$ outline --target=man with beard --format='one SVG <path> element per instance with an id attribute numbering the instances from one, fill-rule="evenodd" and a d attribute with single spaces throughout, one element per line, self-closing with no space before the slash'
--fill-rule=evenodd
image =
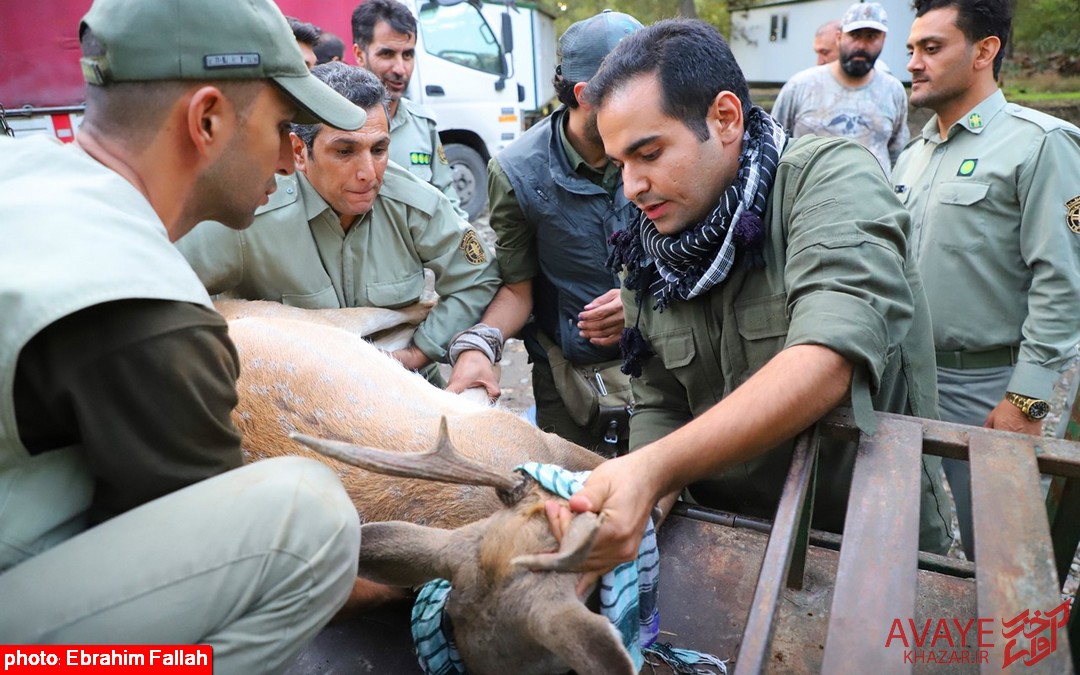
<path id="1" fill-rule="evenodd" d="M 577 443 L 610 455 L 625 447 L 627 434 L 626 411 L 585 410 L 561 399 L 551 361 L 567 375 L 566 363 L 592 370 L 595 365 L 616 360 L 623 317 L 617 277 L 604 266 L 609 252 L 608 239 L 640 215 L 623 193 L 619 169 L 608 161 L 596 125 L 595 109 L 583 100 L 583 91 L 609 51 L 625 37 L 640 28 L 640 23 L 629 15 L 607 11 L 571 25 L 560 39 L 561 62 L 553 79 L 562 106 L 489 162 L 490 223 L 498 236 L 496 249 L 504 284 L 484 316 L 483 323 L 450 347 L 455 366 L 448 388 L 457 391 L 482 384 L 493 398 L 500 392 L 493 369 L 498 350 L 484 349 L 486 342 L 476 337 L 486 333 L 500 349 L 503 335 L 515 335 L 524 327 L 525 344 L 533 364 L 533 385 L 539 426 Z M 628 388 L 625 377 L 615 369 L 607 375 L 606 389 Z"/>
<path id="2" fill-rule="evenodd" d="M 884 45 L 887 29 L 886 11 L 878 3 L 858 3 L 849 8 L 843 19 L 839 42 L 839 57 L 836 61 L 800 72 L 785 84 L 775 102 L 771 114 L 795 139 L 808 134 L 846 137 L 857 141 L 872 152 L 887 175 L 910 136 L 907 125 L 907 102 L 903 85 L 895 78 L 874 67 Z"/>
<path id="3" fill-rule="evenodd" d="M 586 89 L 586 99 L 594 108 L 607 155 L 621 168 L 624 190 L 645 215 L 616 237 L 613 263 L 625 271 L 623 297 L 629 334 L 624 337 L 624 364 L 631 375 L 636 406 L 631 422 L 631 453 L 602 463 L 570 501 L 571 509 L 606 515 L 584 569 L 607 569 L 636 555 L 654 503 L 685 488 L 698 503 L 758 517 L 773 518 L 792 455 L 792 438 L 836 406 L 848 403 L 864 433 L 874 433 L 874 410 L 933 417 L 935 410 L 933 351 L 927 303 L 905 240 L 910 218 L 868 152 L 846 139 L 807 137 L 792 141 L 764 110 L 751 104 L 745 78 L 718 30 L 698 20 L 668 20 L 644 28 L 620 43 Z M 821 442 L 813 516 L 816 527 L 839 532 L 846 510 L 855 445 L 847 442 Z M 948 549 L 947 504 L 934 457 L 923 457 L 920 548 L 940 553 Z M 554 501 L 545 507 L 557 534 L 571 521 L 571 512 Z"/>
<path id="4" fill-rule="evenodd" d="M 941 417 L 948 421 L 1039 435 L 1051 392 L 1059 373 L 1075 355 L 1080 326 L 1080 129 L 1062 120 L 1007 102 L 996 83 L 1013 14 L 1009 0 L 918 0 L 909 40 L 912 104 L 931 109 L 935 114 L 898 160 L 893 178 L 896 192 L 913 215 L 912 248 L 925 282 L 933 323 Z M 974 559 L 968 462 L 948 459 L 943 463 L 956 500 L 964 552 Z"/>
<path id="5" fill-rule="evenodd" d="M 0 573 L 0 641 L 7 644 L 64 643 L 211 644 L 215 673 L 281 673 L 345 601 L 356 578 L 360 523 L 336 475 L 320 462 L 299 458 L 271 459 L 244 466 L 239 432 L 230 420 L 240 363 L 225 322 L 173 243 L 203 218 L 216 218 L 239 230 L 251 224 L 254 210 L 274 192 L 274 174 L 294 171 L 287 130 L 294 117 L 355 129 L 364 123 L 364 114 L 310 75 L 285 18 L 270 0 L 225 3 L 214 0 L 95 0 L 81 23 L 82 70 L 87 81 L 85 118 L 72 145 L 64 146 L 41 137 L 0 141 L 0 216 L 5 236 L 0 251 Z"/>
<path id="6" fill-rule="evenodd" d="M 468 220 L 468 216 L 460 206 L 460 200 L 453 185 L 453 176 L 437 132 L 435 115 L 424 107 L 405 98 L 415 64 L 417 21 L 407 7 L 396 0 L 366 0 L 357 6 L 352 15 L 353 53 L 358 64 L 380 78 L 389 96 L 390 132 L 391 136 L 390 159 L 445 194 L 459 215 Z"/>

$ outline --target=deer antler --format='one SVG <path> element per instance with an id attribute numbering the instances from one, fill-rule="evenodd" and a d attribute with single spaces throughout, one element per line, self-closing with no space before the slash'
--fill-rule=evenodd
<path id="1" fill-rule="evenodd" d="M 504 495 L 520 494 L 526 479 L 498 473 L 459 454 L 454 448 L 449 438 L 447 418 L 443 416 L 440 422 L 438 438 L 434 450 L 422 453 L 397 453 L 294 433 L 290 437 L 315 451 L 338 460 L 375 472 L 387 475 L 463 484 L 492 486 L 497 489 L 504 500 Z"/>
<path id="2" fill-rule="evenodd" d="M 557 552 L 516 556 L 511 561 L 512 565 L 526 568 L 532 571 L 544 571 L 569 572 L 585 561 L 595 541 L 604 518 L 603 514 L 584 512 L 574 516 Z"/>

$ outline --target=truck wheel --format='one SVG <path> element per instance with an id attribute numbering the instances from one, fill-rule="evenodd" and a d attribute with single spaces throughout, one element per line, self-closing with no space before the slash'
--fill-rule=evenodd
<path id="1" fill-rule="evenodd" d="M 444 150 L 453 175 L 453 184 L 461 202 L 461 206 L 469 215 L 470 221 L 477 219 L 485 208 L 487 199 L 486 180 L 486 165 L 481 155 L 469 146 L 456 143 L 444 145 Z"/>

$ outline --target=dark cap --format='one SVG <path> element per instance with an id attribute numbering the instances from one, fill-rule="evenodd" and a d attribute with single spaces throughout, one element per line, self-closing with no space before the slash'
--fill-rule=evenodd
<path id="1" fill-rule="evenodd" d="M 571 25 L 560 38 L 561 72 L 564 79 L 573 83 L 589 81 L 598 71 L 602 61 L 623 38 L 641 28 L 642 24 L 632 16 L 622 13 L 605 10 L 599 14 Z"/>
<path id="2" fill-rule="evenodd" d="M 91 29 L 105 51 L 103 55 L 82 58 L 81 63 L 86 82 L 95 86 L 117 82 L 172 80 L 247 80 L 272 79 L 301 107 L 296 121 L 308 123 L 321 122 L 340 129 L 354 130 L 363 126 L 366 117 L 364 112 L 309 73 L 288 23 L 272 0 L 95 0 L 82 22 L 82 27 Z"/>

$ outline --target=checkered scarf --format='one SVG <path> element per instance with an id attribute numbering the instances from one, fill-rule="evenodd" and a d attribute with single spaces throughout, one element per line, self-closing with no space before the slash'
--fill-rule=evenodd
<path id="1" fill-rule="evenodd" d="M 761 107 L 753 106 L 746 118 L 746 125 L 736 178 L 724 192 L 715 208 L 705 220 L 673 236 L 661 234 L 645 215 L 611 238 L 612 251 L 607 264 L 613 271 L 626 267 L 624 286 L 637 292 L 636 302 L 640 305 L 647 293 L 655 297 L 655 308 L 661 311 L 677 301 L 686 301 L 703 294 L 727 278 L 738 253 L 751 268 L 765 265 L 762 255 L 766 232 L 763 220 L 781 152 L 786 140 L 785 131 Z M 634 376 L 640 376 L 640 363 L 651 356 L 651 351 L 636 327 L 623 330 L 623 371 Z M 628 336 L 625 331 L 638 331 Z"/>

